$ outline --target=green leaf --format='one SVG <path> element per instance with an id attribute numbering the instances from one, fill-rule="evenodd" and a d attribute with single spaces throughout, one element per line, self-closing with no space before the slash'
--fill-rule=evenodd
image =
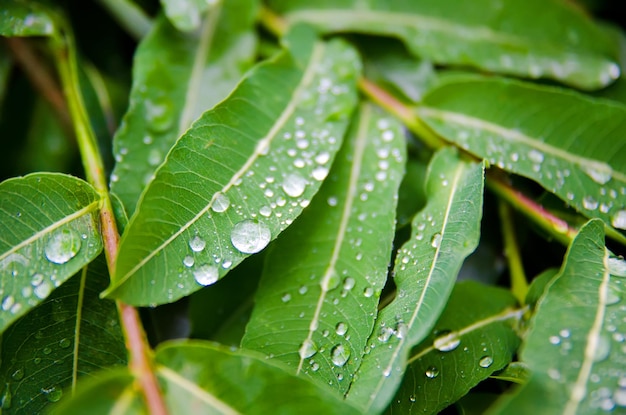
<path id="1" fill-rule="evenodd" d="M 13 37 L 42 36 L 50 36 L 55 34 L 56 28 L 55 18 L 50 12 L 40 4 L 32 1 L 4 0 L 0 14 L 0 36 Z"/>
<path id="2" fill-rule="evenodd" d="M 86 414 L 95 415 L 139 415 L 148 413 L 141 393 L 136 386 L 135 379 L 126 368 L 120 368 L 101 373 L 95 378 L 88 380 L 80 385 L 76 394 L 69 399 L 62 400 L 58 406 L 52 409 L 52 414 L 67 415 L 82 415 Z"/>
<path id="3" fill-rule="evenodd" d="M 4 331 L 8 325 L 44 299 L 57 287 L 96 257 L 103 248 L 97 218 L 101 198 L 88 183 L 68 175 L 49 173 L 38 173 L 23 177 L 10 179 L 0 183 L 0 332 Z"/>
<path id="4" fill-rule="evenodd" d="M 443 310 L 464 258 L 472 252 L 478 244 L 483 198 L 483 175 L 484 165 L 460 159 L 456 149 L 448 147 L 437 152 L 431 163 L 426 184 L 428 204 L 413 220 L 411 237 L 398 252 L 394 270 L 397 289 L 394 300 L 380 312 L 372 335 L 368 342 L 366 354 L 347 395 L 348 400 L 359 406 L 364 412 L 373 413 L 382 411 L 390 401 L 401 381 L 411 348 L 422 341 L 430 331 Z"/>
<path id="5" fill-rule="evenodd" d="M 418 116 L 440 135 L 478 156 L 486 159 L 491 164 L 534 180 L 588 217 L 597 217 L 616 228 L 626 229 L 626 142 L 626 107 L 609 101 L 589 98 L 572 92 L 502 79 L 448 83 L 431 91 L 424 99 L 424 106 L 417 110 Z"/>
<path id="6" fill-rule="evenodd" d="M 209 9 L 213 7 L 220 7 L 224 3 L 229 3 L 224 1 L 212 0 L 161 0 L 165 15 L 178 30 L 183 31 L 191 31 L 199 28 L 204 13 Z M 248 10 L 240 9 L 244 12 Z"/>
<path id="7" fill-rule="evenodd" d="M 530 373 L 528 367 L 525 363 L 519 362 L 512 362 L 503 369 L 493 374 L 490 378 L 521 384 L 526 384 L 530 377 Z"/>
<path id="8" fill-rule="evenodd" d="M 344 394 L 360 363 L 375 320 L 380 294 L 385 284 L 393 241 L 398 188 L 403 175 L 406 153 L 402 126 L 398 121 L 388 118 L 377 108 L 364 103 L 326 181 L 310 206 L 290 229 L 281 236 L 268 255 L 253 312 L 242 343 L 243 348 L 254 349 L 284 362 L 297 374 L 304 373 Z"/>
<path id="9" fill-rule="evenodd" d="M 444 310 L 431 335 L 410 353 L 407 369 L 402 384 L 392 402 L 388 411 L 402 413 L 437 413 L 463 396 L 473 387 L 509 363 L 517 349 L 519 340 L 514 329 L 525 310 L 516 308 L 516 299 L 509 291 L 466 280 L 456 285 Z"/>
<path id="10" fill-rule="evenodd" d="M 0 387 L 11 391 L 12 408 L 3 408 L 3 414 L 21 413 L 26 414 L 38 413 L 65 395 L 72 394 L 77 380 L 102 368 L 126 363 L 126 353 L 123 336 L 120 328 L 115 303 L 106 300 L 99 301 L 98 296 L 108 283 L 105 259 L 103 255 L 60 287 L 44 302 L 12 325 L 3 335 L 0 364 L 0 379 L 7 379 Z"/>
<path id="11" fill-rule="evenodd" d="M 328 0 L 313 2 L 302 0 L 271 0 L 270 7 L 280 13 L 291 23 L 304 21 L 329 32 L 355 32 L 396 37 L 403 41 L 412 53 L 440 64 L 468 65 L 485 70 L 524 77 L 554 79 L 580 88 L 597 89 L 610 83 L 619 77 L 620 67 L 614 62 L 615 48 L 613 40 L 586 16 L 565 2 L 539 0 L 498 3 L 491 0 L 475 0 L 471 2 L 460 0 L 427 0 L 418 2 L 402 0 Z"/>
<path id="12" fill-rule="evenodd" d="M 133 213 L 140 195 L 175 142 L 203 112 L 211 108 L 227 96 L 253 62 L 256 40 L 252 30 L 256 18 L 257 0 L 231 0 L 222 2 L 208 13 L 199 29 L 193 33 L 181 33 L 172 26 L 163 15 L 157 18 L 151 31 L 142 41 L 138 48 L 133 65 L 133 86 L 130 97 L 129 108 L 114 139 L 114 151 L 117 164 L 111 176 L 111 190 L 120 197 L 129 215 Z"/>
<path id="13" fill-rule="evenodd" d="M 343 401 L 335 394 L 304 379 L 295 377 L 287 372 L 283 368 L 249 352 L 236 351 L 205 342 L 172 343 L 158 349 L 156 356 L 159 376 L 166 386 L 166 401 L 172 413 L 243 414 L 294 413 L 303 414 L 359 414 L 357 410 Z"/>
<path id="14" fill-rule="evenodd" d="M 303 27 L 292 37 L 293 47 L 303 59 L 296 61 L 286 52 L 252 70 L 229 98 L 201 117 L 176 144 L 143 196 L 139 207 L 122 238 L 116 271 L 109 293 L 131 304 L 144 304 L 170 302 L 215 282 L 250 254 L 259 252 L 295 219 L 317 191 L 340 144 L 356 100 L 355 82 L 360 65 L 355 51 L 339 39 L 324 43 L 314 41 L 314 34 Z"/>
<path id="15" fill-rule="evenodd" d="M 624 260 L 613 257 L 604 245 L 604 235 L 602 221 L 592 220 L 582 227 L 579 233 L 570 246 L 560 273 L 549 283 L 543 296 L 539 301 L 521 352 L 521 360 L 528 365 L 532 373 L 530 381 L 515 397 L 499 408 L 501 413 L 512 414 L 532 413 L 545 414 L 600 414 L 610 410 L 622 411 L 626 404 L 626 385 L 625 378 L 626 356 L 623 350 L 623 345 L 626 322 L 624 318 L 623 299 L 626 292 L 623 278 Z"/>
<path id="16" fill-rule="evenodd" d="M 526 296 L 525 303 L 533 307 L 541 297 L 544 293 L 546 287 L 553 277 L 558 274 L 559 270 L 556 268 L 548 268 L 542 272 L 533 279 L 528 292 Z"/>

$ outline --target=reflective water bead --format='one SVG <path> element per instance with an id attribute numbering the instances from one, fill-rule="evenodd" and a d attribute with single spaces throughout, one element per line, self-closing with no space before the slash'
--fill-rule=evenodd
<path id="1" fill-rule="evenodd" d="M 439 374 L 439 369 L 433 366 L 430 366 L 425 372 L 425 376 L 430 379 L 432 379 L 436 378 Z"/>
<path id="2" fill-rule="evenodd" d="M 479 361 L 479 366 L 483 368 L 487 368 L 491 366 L 493 363 L 493 358 L 490 356 L 483 356 Z"/>
<path id="3" fill-rule="evenodd" d="M 331 353 L 331 360 L 334 365 L 340 367 L 344 366 L 350 358 L 350 353 L 349 349 L 341 344 L 338 344 L 332 348 Z"/>
<path id="4" fill-rule="evenodd" d="M 207 264 L 204 264 L 197 267 L 193 272 L 194 278 L 197 283 L 203 286 L 214 284 L 218 280 L 219 276 L 219 272 L 216 266 Z"/>
<path id="5" fill-rule="evenodd" d="M 282 187 L 285 193 L 289 196 L 294 197 L 298 197 L 303 194 L 307 184 L 307 181 L 301 176 L 297 174 L 290 174 L 285 177 L 283 182 Z"/>
<path id="6" fill-rule="evenodd" d="M 336 331 L 335 329 L 336 334 L 340 335 L 341 336 L 345 335 L 348 330 L 348 328 L 347 324 L 343 322 L 339 322 L 336 326 Z"/>
<path id="7" fill-rule="evenodd" d="M 199 252 L 205 249 L 206 243 L 203 239 L 196 235 L 189 241 L 189 245 L 191 249 L 195 252 Z"/>
<path id="8" fill-rule="evenodd" d="M 220 213 L 226 211 L 230 205 L 230 200 L 227 195 L 224 194 L 220 192 L 218 192 L 214 197 L 213 204 L 212 202 L 211 209 L 215 212 Z"/>
<path id="9" fill-rule="evenodd" d="M 256 222 L 252 220 L 245 220 L 236 224 L 231 231 L 231 242 L 235 248 L 239 250 L 240 252 L 250 254 L 259 252 L 268 245 L 271 239 L 271 235 L 269 227 L 265 224 L 261 222 Z"/>
<path id="10" fill-rule="evenodd" d="M 303 359 L 309 358 L 313 356 L 317 353 L 317 347 L 314 342 L 310 339 L 306 339 L 301 345 L 299 349 L 299 356 Z"/>
<path id="11" fill-rule="evenodd" d="M 433 346 L 438 350 L 444 352 L 448 352 L 453 350 L 457 348 L 461 341 L 459 337 L 457 332 L 450 332 L 436 338 L 433 343 Z"/>
<path id="12" fill-rule="evenodd" d="M 65 229 L 58 231 L 50 237 L 44 249 L 45 257 L 51 262 L 58 264 L 63 264 L 67 262 L 77 255 L 81 247 L 82 242 L 79 234 L 73 230 L 66 227 Z"/>
<path id="13" fill-rule="evenodd" d="M 183 264 L 187 267 L 191 267 L 193 266 L 195 261 L 193 257 L 188 255 L 186 256 L 185 256 L 183 260 Z"/>

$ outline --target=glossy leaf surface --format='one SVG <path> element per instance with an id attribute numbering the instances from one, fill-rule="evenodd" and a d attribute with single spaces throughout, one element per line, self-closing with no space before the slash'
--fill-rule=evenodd
<path id="1" fill-rule="evenodd" d="M 89 184 L 72 176 L 49 173 L 39 173 L 4 181 L 0 185 L 0 332 L 5 330 L 9 324 L 46 298 L 57 287 L 96 257 L 102 248 L 97 218 L 101 198 Z"/>
<path id="2" fill-rule="evenodd" d="M 599 217 L 609 225 L 619 229 L 626 229 L 626 107 L 609 101 L 592 99 L 566 91 L 500 79 L 449 83 L 433 90 L 424 98 L 424 107 L 417 110 L 418 116 L 440 135 L 496 166 L 532 179 L 588 217 Z"/>
<path id="3" fill-rule="evenodd" d="M 356 100 L 355 83 L 360 65 L 355 51 L 342 41 L 316 42 L 312 31 L 302 27 L 292 34 L 290 49 L 298 52 L 297 59 L 285 52 L 273 60 L 259 66 L 249 74 L 228 99 L 201 117 L 176 144 L 148 188 L 122 239 L 115 277 L 110 290 L 116 296 L 131 304 L 168 303 L 215 282 L 248 255 L 259 252 L 297 217 L 316 192 L 328 172 L 328 165 L 315 160 L 326 153 L 331 161 L 340 145 Z"/>
<path id="4" fill-rule="evenodd" d="M 514 328 L 524 312 L 517 307 L 516 301 L 509 291 L 468 281 L 456 284 L 445 309 L 437 323 L 433 332 L 425 341 L 411 351 L 403 382 L 391 404 L 388 412 L 405 414 L 418 413 L 437 413 L 463 396 L 473 387 L 509 363 L 517 349 L 519 341 Z"/>
<path id="5" fill-rule="evenodd" d="M 256 14 L 256 0 L 234 0 L 221 2 L 203 20 L 200 28 L 191 33 L 181 33 L 174 28 L 164 16 L 157 18 L 152 30 L 142 41 L 135 56 L 133 71 L 133 86 L 130 97 L 129 108 L 114 139 L 114 149 L 116 165 L 111 177 L 111 190 L 120 197 L 129 215 L 133 213 L 140 195 L 175 142 L 203 112 L 210 109 L 229 94 L 253 61 L 255 46 L 255 36 L 252 31 Z"/>
<path id="6" fill-rule="evenodd" d="M 435 155 L 430 165 L 426 184 L 427 204 L 413 219 L 411 238 L 399 249 L 394 268 L 396 289 L 395 297 L 391 303 L 381 310 L 366 349 L 366 354 L 347 395 L 348 400 L 359 406 L 365 412 L 378 412 L 383 410 L 391 400 L 402 379 L 410 350 L 428 335 L 445 306 L 464 258 L 474 250 L 479 240 L 483 198 L 483 165 L 460 159 L 455 149 L 449 147 L 441 150 Z"/>
<path id="7" fill-rule="evenodd" d="M 236 352 L 211 343 L 199 342 L 170 344 L 159 349 L 156 356 L 160 379 L 166 384 L 167 392 L 165 396 L 169 407 L 183 413 L 222 414 L 266 414 L 270 413 L 327 414 L 358 414 L 359 412 L 330 391 L 286 372 L 284 368 L 270 363 L 262 357 L 244 352 Z"/>
<path id="8" fill-rule="evenodd" d="M 12 37 L 39 36 L 49 36 L 55 34 L 55 23 L 54 18 L 47 9 L 40 4 L 34 2 L 14 0 L 5 0 L 0 11 L 0 36 Z"/>
<path id="9" fill-rule="evenodd" d="M 586 223 L 570 246 L 560 273 L 549 283 L 543 296 L 539 301 L 524 345 L 521 352 L 521 360 L 527 363 L 532 373 L 529 383 L 512 399 L 499 409 L 499 413 L 514 414 L 530 413 L 547 414 L 600 414 L 610 410 L 621 412 L 626 406 L 626 356 L 623 349 L 624 334 L 626 330 L 623 301 L 625 294 L 623 272 L 626 267 L 623 260 L 613 257 L 604 245 L 603 225 L 598 219 Z"/>
<path id="10" fill-rule="evenodd" d="M 108 284 L 105 257 L 101 256 L 55 291 L 47 300 L 16 322 L 3 334 L 0 364 L 0 379 L 6 379 L 0 387 L 5 391 L 10 391 L 12 404 L 10 408 L 3 408 L 3 414 L 34 414 L 49 409 L 64 396 L 71 394 L 78 379 L 88 376 L 101 369 L 126 363 L 126 352 L 115 305 L 112 301 L 99 301 L 99 294 Z"/>
<path id="11" fill-rule="evenodd" d="M 295 373 L 303 373 L 344 393 L 359 365 L 376 317 L 380 294 L 385 284 L 393 240 L 398 188 L 403 175 L 406 156 L 402 125 L 397 121 L 387 117 L 377 108 L 363 103 L 327 180 L 303 215 L 274 245 L 266 261 L 260 287 L 255 299 L 255 307 L 242 342 L 243 347 L 260 351 L 289 365 Z M 331 162 L 324 156 L 326 164 Z"/>
<path id="12" fill-rule="evenodd" d="M 539 0 L 498 2 L 491 0 L 468 1 L 458 0 L 430 0 L 417 2 L 408 0 L 329 0 L 312 2 L 304 0 L 271 0 L 270 7 L 282 15 L 290 22 L 306 21 L 329 32 L 355 32 L 396 37 L 402 40 L 412 53 L 441 64 L 469 65 L 489 71 L 534 78 L 552 78 L 580 88 L 595 89 L 608 84 L 619 77 L 621 68 L 614 62 L 615 46 L 611 38 L 575 7 L 564 2 Z"/>

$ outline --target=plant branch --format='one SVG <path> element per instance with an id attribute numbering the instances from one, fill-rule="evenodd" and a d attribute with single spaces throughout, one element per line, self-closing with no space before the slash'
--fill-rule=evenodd
<path id="1" fill-rule="evenodd" d="M 51 41 L 64 93 L 67 101 L 83 163 L 88 181 L 92 184 L 102 197 L 102 205 L 100 211 L 101 229 L 109 272 L 113 275 L 119 246 L 119 236 L 113 211 L 103 164 L 85 107 L 79 85 L 77 70 L 76 50 L 71 33 L 67 32 L 53 36 Z M 137 378 L 144 395 L 146 404 L 151 414 L 158 415 L 167 415 L 167 410 L 152 365 L 149 347 L 136 309 L 119 301 L 117 303 L 126 340 L 126 344 L 130 357 L 130 367 Z"/>
<path id="2" fill-rule="evenodd" d="M 152 21 L 141 8 L 131 1 L 127 0 L 97 0 L 111 15 L 117 22 L 122 27 L 136 40 L 141 40 L 149 31 L 152 25 Z"/>
<path id="3" fill-rule="evenodd" d="M 503 200 L 499 200 L 499 212 L 501 223 L 501 227 L 504 245 L 504 250 L 508 263 L 511 280 L 511 289 L 513 294 L 518 300 L 520 304 L 524 304 L 526 296 L 528 292 L 528 284 L 524 270 L 517 240 L 512 212 L 509 204 Z"/>

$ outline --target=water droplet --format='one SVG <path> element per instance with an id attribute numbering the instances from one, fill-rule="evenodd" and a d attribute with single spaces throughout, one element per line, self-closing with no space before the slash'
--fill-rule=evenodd
<path id="1" fill-rule="evenodd" d="M 1 396 L 0 397 L 0 408 L 4 409 L 8 409 L 11 408 L 12 402 L 12 396 L 10 390 L 10 384 L 6 382 L 5 387 L 5 388 Z"/>
<path id="2" fill-rule="evenodd" d="M 224 194 L 220 192 L 216 193 L 215 198 L 213 201 L 211 208 L 214 212 L 219 213 L 226 211 L 230 205 L 230 199 Z"/>
<path id="3" fill-rule="evenodd" d="M 399 322 L 396 326 L 395 332 L 395 336 L 399 339 L 405 338 L 408 333 L 408 327 L 405 323 L 401 322 Z"/>
<path id="4" fill-rule="evenodd" d="M 350 357 L 350 353 L 349 349 L 345 347 L 340 343 L 332 348 L 331 353 L 331 360 L 334 365 L 339 367 L 343 367 L 347 362 Z"/>
<path id="5" fill-rule="evenodd" d="M 329 170 L 327 167 L 321 166 L 319 166 L 314 169 L 312 173 L 312 177 L 316 180 L 321 181 L 325 179 L 327 177 Z"/>
<path id="6" fill-rule="evenodd" d="M 626 210 L 621 210 L 617 212 L 616 212 L 612 219 L 611 224 L 612 222 L 613 227 L 620 229 L 626 230 Z"/>
<path id="7" fill-rule="evenodd" d="M 173 124 L 172 103 L 170 99 L 166 97 L 162 97 L 154 100 L 145 100 L 145 115 L 148 122 L 148 126 L 152 131 L 161 132 L 166 130 Z"/>
<path id="8" fill-rule="evenodd" d="M 259 212 L 262 216 L 267 217 L 271 216 L 272 210 L 269 206 L 264 206 L 260 208 Z"/>
<path id="9" fill-rule="evenodd" d="M 363 295 L 368 298 L 373 296 L 374 291 L 372 287 L 368 287 L 364 289 L 363 294 Z"/>
<path id="10" fill-rule="evenodd" d="M 311 366 L 311 370 L 314 372 L 318 371 L 320 367 L 321 366 L 317 363 L 313 363 Z"/>
<path id="11" fill-rule="evenodd" d="M 622 407 L 626 407 L 626 388 L 622 387 L 616 389 L 613 394 L 613 401 L 614 399 L 616 405 Z"/>
<path id="12" fill-rule="evenodd" d="M 186 256 L 185 256 L 183 260 L 183 264 L 187 267 L 191 267 L 194 265 L 195 261 L 193 257 L 188 255 Z"/>
<path id="13" fill-rule="evenodd" d="M 160 151 L 156 149 L 151 149 L 148 155 L 148 164 L 152 166 L 158 166 L 162 161 L 162 156 Z"/>
<path id="14" fill-rule="evenodd" d="M 593 197 L 589 196 L 585 196 L 583 199 L 583 207 L 586 209 L 591 210 L 595 210 L 598 206 L 599 203 Z"/>
<path id="15" fill-rule="evenodd" d="M 299 349 L 299 354 L 302 360 L 303 359 L 310 358 L 316 354 L 318 349 L 314 342 L 310 339 L 306 339 L 302 344 Z"/>
<path id="16" fill-rule="evenodd" d="M 285 177 L 282 187 L 285 193 L 289 196 L 294 197 L 298 197 L 303 194 L 307 184 L 307 181 L 301 176 L 297 174 L 290 174 Z"/>
<path id="17" fill-rule="evenodd" d="M 432 236 L 431 241 L 431 246 L 435 248 L 439 248 L 441 242 L 442 236 L 440 233 L 436 233 Z"/>
<path id="18" fill-rule="evenodd" d="M 285 294 L 281 296 L 281 301 L 284 303 L 286 303 L 290 301 L 291 299 L 291 294 L 287 293 L 285 293 Z"/>
<path id="19" fill-rule="evenodd" d="M 594 351 L 593 359 L 596 363 L 607 359 L 610 353 L 611 345 L 609 337 L 603 334 L 598 337 L 596 347 Z"/>
<path id="20" fill-rule="evenodd" d="M 48 347 L 45 347 L 42 351 L 43 354 L 45 355 L 49 355 L 52 351 L 52 349 Z"/>
<path id="21" fill-rule="evenodd" d="M 240 252 L 250 254 L 259 252 L 267 246 L 271 239 L 271 234 L 268 226 L 261 222 L 256 222 L 252 220 L 245 220 L 236 224 L 231 231 L 231 241 L 234 247 L 240 251 Z"/>
<path id="22" fill-rule="evenodd" d="M 16 381 L 20 381 L 24 376 L 24 371 L 21 369 L 16 369 L 18 370 L 14 371 L 11 377 Z"/>
<path id="23" fill-rule="evenodd" d="M 35 287 L 39 285 L 43 282 L 45 276 L 39 273 L 35 273 L 32 277 L 31 281 L 31 285 Z"/>
<path id="24" fill-rule="evenodd" d="M 622 259 L 614 257 L 609 257 L 607 261 L 608 269 L 611 275 L 618 277 L 626 277 L 626 261 Z"/>
<path id="25" fill-rule="evenodd" d="M 425 372 L 425 376 L 430 379 L 432 379 L 436 378 L 439 374 L 439 369 L 433 366 L 430 366 Z"/>
<path id="26" fill-rule="evenodd" d="M 303 295 L 308 291 L 308 287 L 304 285 L 300 287 L 298 291 L 301 295 Z"/>
<path id="27" fill-rule="evenodd" d="M 34 288 L 34 292 L 36 296 L 40 299 L 44 299 L 48 297 L 48 296 L 51 292 L 53 287 L 51 283 L 47 281 L 45 281 L 39 285 Z"/>
<path id="28" fill-rule="evenodd" d="M 205 286 L 213 284 L 218 280 L 219 276 L 218 268 L 213 265 L 205 264 L 197 267 L 193 272 L 194 278 L 199 285 Z"/>
<path id="29" fill-rule="evenodd" d="M 227 269 L 231 267 L 232 263 L 232 261 L 230 260 L 224 260 L 222 263 L 222 268 Z"/>
<path id="30" fill-rule="evenodd" d="M 387 343 L 391 337 L 394 333 L 394 332 L 393 328 L 389 327 L 382 327 L 378 336 L 378 340 L 383 343 Z"/>
<path id="31" fill-rule="evenodd" d="M 343 322 L 339 322 L 336 326 L 336 333 L 341 336 L 345 335 L 347 332 L 348 328 L 347 324 Z"/>
<path id="32" fill-rule="evenodd" d="M 203 239 L 197 235 L 189 241 L 189 245 L 191 249 L 195 252 L 199 252 L 205 249 L 206 243 Z"/>
<path id="33" fill-rule="evenodd" d="M 62 348 L 67 348 L 71 345 L 71 341 L 69 339 L 65 338 L 59 341 L 59 346 Z"/>
<path id="34" fill-rule="evenodd" d="M 320 285 L 322 289 L 322 290 L 327 291 L 333 290 L 335 288 L 339 285 L 340 281 L 340 277 L 338 276 L 336 271 L 332 270 L 330 274 L 320 281 Z"/>
<path id="35" fill-rule="evenodd" d="M 344 281 L 343 288 L 346 290 L 351 290 L 355 285 L 355 279 L 351 277 L 347 277 Z"/>
<path id="36" fill-rule="evenodd" d="M 329 205 L 329 206 L 333 207 L 337 205 L 338 201 L 337 197 L 329 197 L 327 201 Z"/>
<path id="37" fill-rule="evenodd" d="M 608 166 L 598 166 L 598 168 L 590 167 L 585 170 L 588 176 L 595 182 L 602 185 L 606 184 L 612 177 L 612 169 Z"/>
<path id="38" fill-rule="evenodd" d="M 534 150 L 529 151 L 528 156 L 531 161 L 535 163 L 542 163 L 544 159 L 544 154 L 537 150 L 532 149 Z"/>
<path id="39" fill-rule="evenodd" d="M 330 155 L 328 152 L 324 151 L 320 153 L 315 157 L 315 162 L 321 165 L 326 164 L 330 159 Z"/>
<path id="40" fill-rule="evenodd" d="M 443 352 L 447 352 L 451 351 L 455 349 L 459 346 L 461 340 L 460 339 L 457 332 L 448 332 L 438 337 L 434 340 L 433 345 L 436 349 Z"/>
<path id="41" fill-rule="evenodd" d="M 487 368 L 491 366 L 493 363 L 493 358 L 490 356 L 483 356 L 479 361 L 479 366 L 483 368 Z"/>
<path id="42" fill-rule="evenodd" d="M 4 298 L 2 302 L 1 307 L 3 311 L 8 311 L 15 303 L 14 297 L 11 295 L 9 295 Z"/>
<path id="43" fill-rule="evenodd" d="M 53 386 L 49 388 L 41 388 L 41 392 L 43 392 L 46 396 L 47 400 L 50 402 L 57 402 L 61 399 L 62 395 L 63 394 L 61 389 L 57 386 Z"/>
<path id="44" fill-rule="evenodd" d="M 554 335 L 549 337 L 549 342 L 553 345 L 559 345 L 561 341 L 560 337 Z"/>
<path id="45" fill-rule="evenodd" d="M 50 261 L 57 264 L 63 264 L 67 262 L 77 255 L 81 247 L 81 239 L 79 234 L 73 230 L 68 228 L 66 228 L 57 232 L 51 236 L 46 245 L 44 251 L 46 258 Z"/>

